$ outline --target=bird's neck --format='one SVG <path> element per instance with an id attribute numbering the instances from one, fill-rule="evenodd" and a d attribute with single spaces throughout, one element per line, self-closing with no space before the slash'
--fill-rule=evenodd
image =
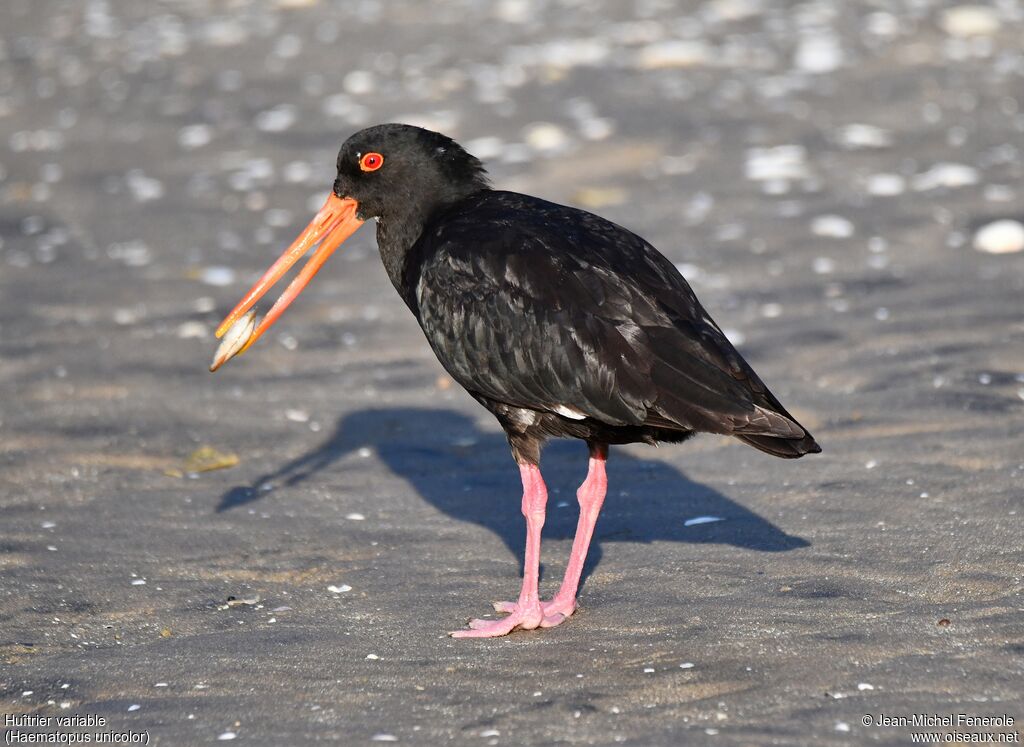
<path id="1" fill-rule="evenodd" d="M 424 229 L 454 205 L 467 197 L 481 191 L 478 186 L 461 193 L 450 194 L 441 199 L 429 202 L 407 203 L 401 208 L 378 218 L 377 229 L 377 242 L 382 261 L 392 284 L 415 313 L 415 285 L 418 280 L 418 272 L 410 272 L 410 264 L 415 264 L 415 258 L 410 257 L 410 252 L 423 234 Z"/>
<path id="2" fill-rule="evenodd" d="M 422 233 L 432 214 L 421 209 L 398 214 L 390 214 L 378 218 L 376 235 L 379 250 L 383 264 L 392 283 L 401 295 L 406 296 L 402 286 L 402 278 L 407 256 L 410 250 Z"/>

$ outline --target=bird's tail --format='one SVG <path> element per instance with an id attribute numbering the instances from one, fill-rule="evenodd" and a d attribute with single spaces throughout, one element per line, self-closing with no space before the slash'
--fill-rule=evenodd
<path id="1" fill-rule="evenodd" d="M 763 430 L 759 433 L 744 432 L 733 432 L 734 436 L 745 443 L 764 452 L 778 457 L 791 459 L 814 453 L 820 453 L 822 449 L 808 430 L 793 417 L 773 394 L 758 380 L 763 390 L 758 395 L 758 409 L 763 408 L 780 422 L 773 422 L 773 428 Z"/>
<path id="2" fill-rule="evenodd" d="M 802 438 L 784 438 L 768 435 L 746 435 L 736 434 L 736 438 L 762 451 L 775 456 L 785 458 L 798 458 L 807 454 L 821 452 L 821 448 L 812 436 L 804 430 L 806 435 Z"/>

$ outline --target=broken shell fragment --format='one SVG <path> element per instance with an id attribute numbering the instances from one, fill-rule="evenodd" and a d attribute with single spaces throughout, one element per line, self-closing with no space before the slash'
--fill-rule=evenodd
<path id="1" fill-rule="evenodd" d="M 209 370 L 213 372 L 245 348 L 256 326 L 256 311 L 252 309 L 234 323 L 224 335 L 212 362 Z"/>

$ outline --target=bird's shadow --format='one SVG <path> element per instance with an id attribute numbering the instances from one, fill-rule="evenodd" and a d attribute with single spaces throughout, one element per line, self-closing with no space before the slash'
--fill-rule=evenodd
<path id="1" fill-rule="evenodd" d="M 454 410 L 425 408 L 371 408 L 341 416 L 333 433 L 315 449 L 258 478 L 251 485 L 234 487 L 222 495 L 216 511 L 223 512 L 258 500 L 267 494 L 269 487 L 296 486 L 340 460 L 368 448 L 433 506 L 457 520 L 476 523 L 497 535 L 522 564 L 525 531 L 520 509 L 518 478 L 503 433 L 482 431 L 472 419 Z M 717 543 L 766 552 L 780 552 L 810 546 L 805 539 L 787 534 L 784 530 L 706 485 L 689 480 L 681 471 L 661 461 L 640 459 L 613 447 L 609 461 L 609 491 L 588 558 L 586 575 L 598 564 L 603 541 Z M 587 472 L 587 451 L 581 441 L 552 441 L 544 451 L 541 467 L 550 493 L 544 536 L 549 539 L 572 538 L 576 522 L 575 489 Z"/>

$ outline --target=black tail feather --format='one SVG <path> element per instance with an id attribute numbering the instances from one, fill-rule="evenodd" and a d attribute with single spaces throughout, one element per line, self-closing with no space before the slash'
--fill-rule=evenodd
<path id="1" fill-rule="evenodd" d="M 736 434 L 736 438 L 766 453 L 783 458 L 798 458 L 807 454 L 821 452 L 821 448 L 810 434 L 801 439 L 790 439 L 764 435 L 744 435 Z"/>

